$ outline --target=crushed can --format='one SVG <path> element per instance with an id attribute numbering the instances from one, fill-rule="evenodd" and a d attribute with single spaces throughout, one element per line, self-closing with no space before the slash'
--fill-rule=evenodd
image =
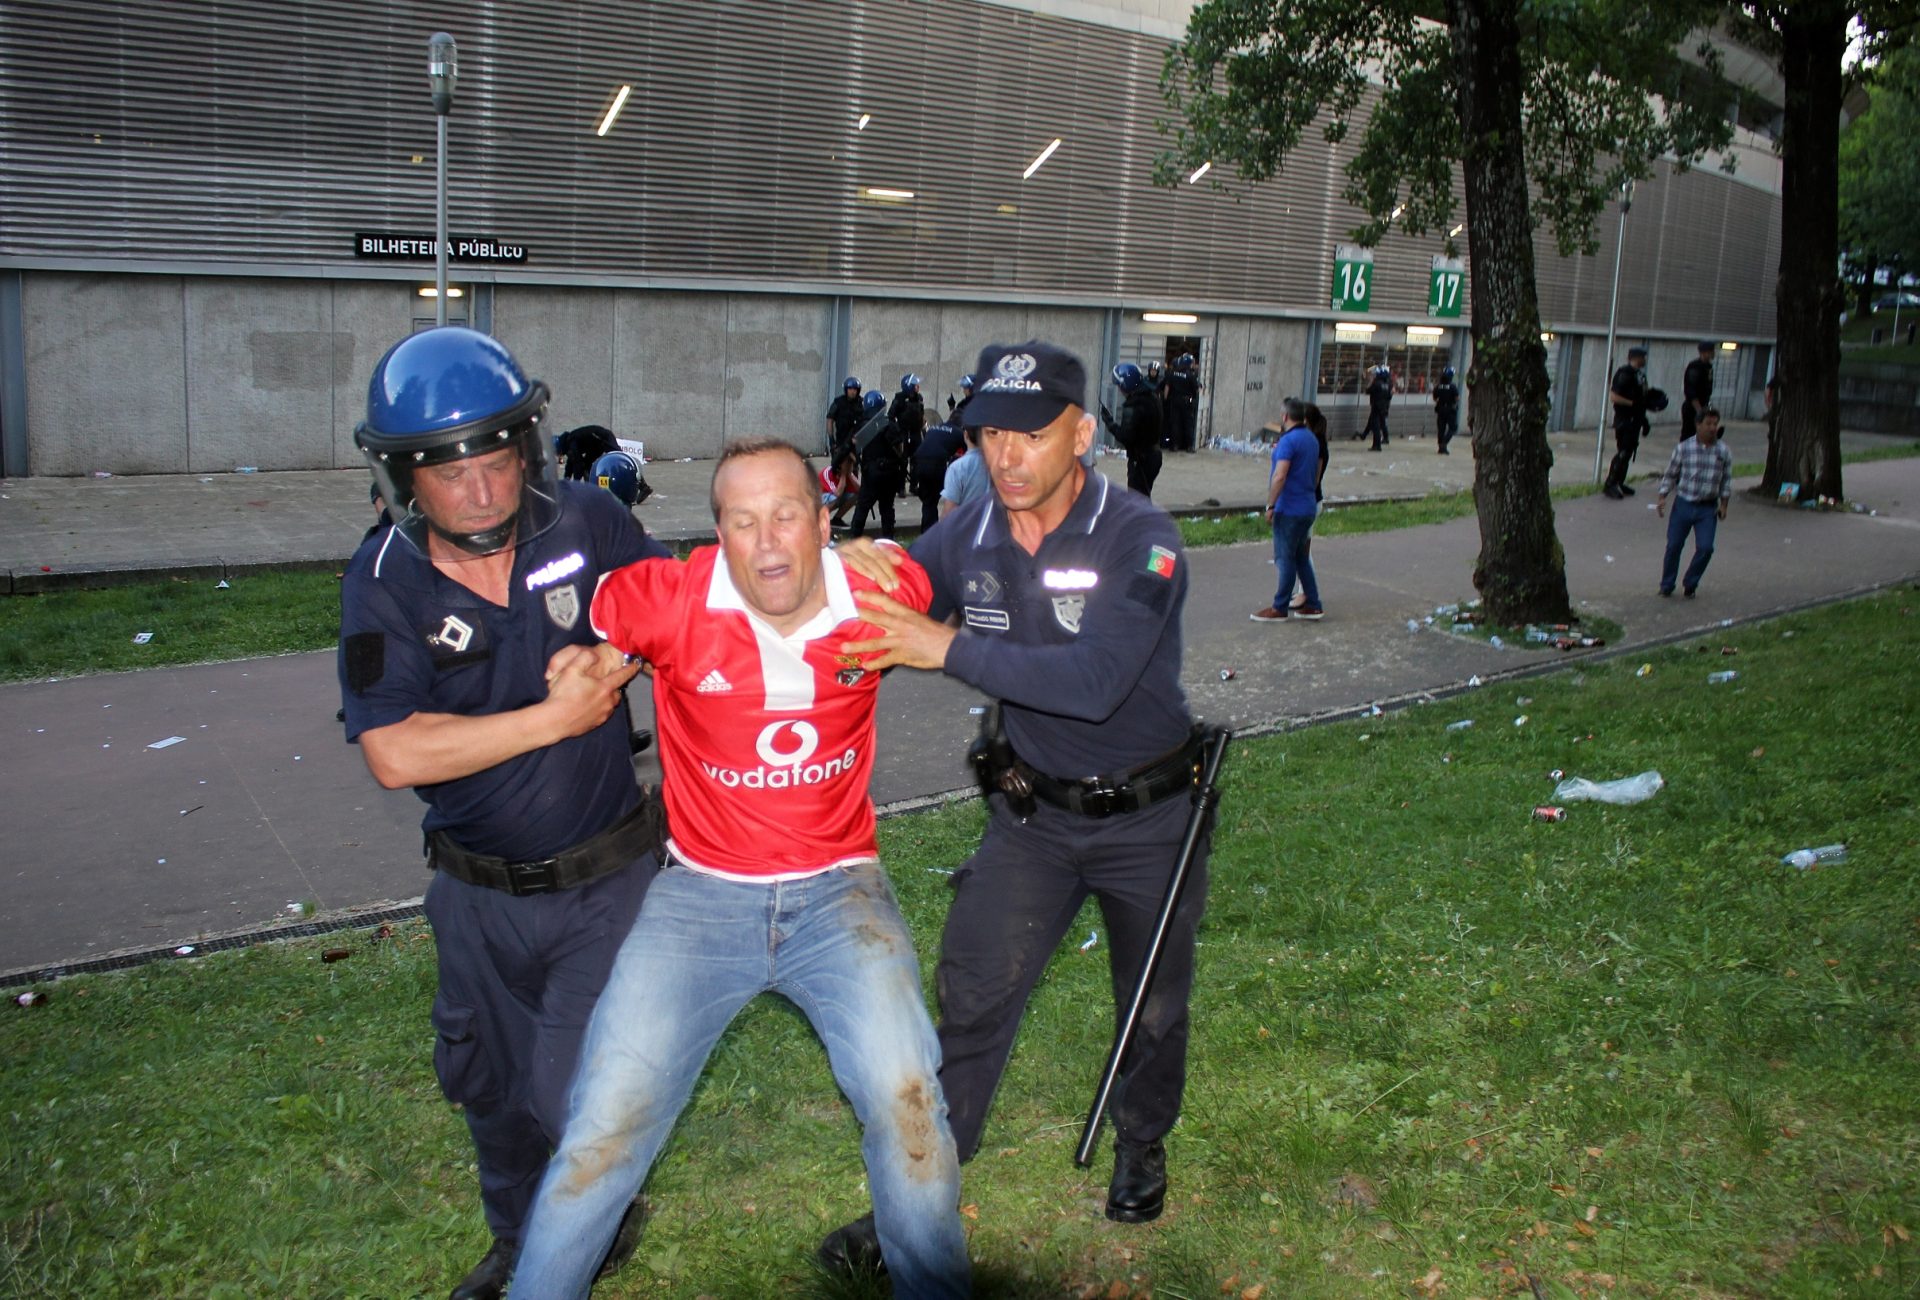
<path id="1" fill-rule="evenodd" d="M 1567 812 L 1564 807 L 1543 805 L 1535 807 L 1532 811 L 1532 818 L 1537 821 L 1550 822 L 1559 822 L 1567 820 Z"/>

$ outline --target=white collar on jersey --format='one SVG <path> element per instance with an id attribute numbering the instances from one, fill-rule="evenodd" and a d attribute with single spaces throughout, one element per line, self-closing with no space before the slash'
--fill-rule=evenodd
<path id="1" fill-rule="evenodd" d="M 822 573 L 827 599 L 826 608 L 784 640 L 796 642 L 812 640 L 825 635 L 841 623 L 860 616 L 860 609 L 853 597 L 845 568 L 839 556 L 830 549 L 823 548 L 821 553 Z M 740 611 L 755 622 L 772 629 L 762 617 L 749 608 L 733 582 L 723 553 L 716 553 L 707 600 L 708 609 Z"/>

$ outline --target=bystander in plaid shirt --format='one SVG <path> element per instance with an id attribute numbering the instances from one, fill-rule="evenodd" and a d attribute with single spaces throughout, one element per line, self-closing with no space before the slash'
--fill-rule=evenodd
<path id="1" fill-rule="evenodd" d="M 1678 485 L 1678 497 L 1696 503 L 1725 503 L 1730 496 L 1732 459 L 1724 441 L 1716 439 L 1711 447 L 1701 444 L 1696 438 L 1688 438 L 1677 445 L 1659 482 L 1658 493 L 1663 498 Z"/>

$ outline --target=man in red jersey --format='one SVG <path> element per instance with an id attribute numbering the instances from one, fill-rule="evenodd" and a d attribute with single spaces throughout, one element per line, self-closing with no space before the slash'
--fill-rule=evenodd
<path id="1" fill-rule="evenodd" d="M 719 546 L 697 549 L 687 562 L 645 561 L 607 575 L 591 604 L 604 672 L 617 671 L 623 653 L 651 664 L 669 824 L 667 859 L 617 960 L 587 1032 L 563 1142 L 540 1189 L 514 1281 L 514 1300 L 586 1296 L 597 1264 L 724 1029 L 747 1000 L 768 990 L 788 996 L 812 1021 L 860 1122 L 878 1232 L 898 1297 L 965 1297 L 971 1282 L 958 1210 L 959 1170 L 938 1078 L 939 1050 L 925 1006 L 912 942 L 878 859 L 870 782 L 878 675 L 838 649 L 845 640 L 876 636 L 853 596 L 876 588 L 827 549 L 831 529 L 804 456 L 787 443 L 769 439 L 729 444 L 716 467 L 712 491 Z M 905 559 L 895 597 L 924 611 L 932 595 L 924 570 Z"/>

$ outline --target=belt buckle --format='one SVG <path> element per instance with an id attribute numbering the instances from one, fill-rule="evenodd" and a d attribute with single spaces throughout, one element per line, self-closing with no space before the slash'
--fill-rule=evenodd
<path id="1" fill-rule="evenodd" d="M 1115 800 L 1120 791 L 1099 778 L 1091 778 L 1081 785 L 1079 797 L 1081 815 L 1102 819 L 1109 816 L 1115 811 Z"/>
<path id="2" fill-rule="evenodd" d="M 558 887 L 554 877 L 554 870 L 558 862 L 557 856 L 531 862 L 508 864 L 506 868 L 508 893 L 517 897 L 540 895 L 557 891 Z"/>

